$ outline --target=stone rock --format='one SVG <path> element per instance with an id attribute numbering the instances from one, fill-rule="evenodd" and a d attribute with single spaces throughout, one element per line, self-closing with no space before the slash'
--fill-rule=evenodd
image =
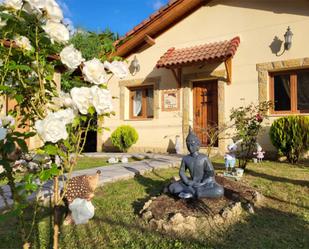
<path id="1" fill-rule="evenodd" d="M 184 218 L 182 214 L 178 213 L 174 215 L 170 220 L 172 224 L 172 225 L 176 225 L 184 223 L 185 218 Z"/>
<path id="2" fill-rule="evenodd" d="M 146 211 L 148 212 L 144 212 L 142 216 L 144 220 L 148 221 L 152 219 L 153 217 L 152 212 L 150 211 Z"/>
<path id="3" fill-rule="evenodd" d="M 249 212 L 250 214 L 254 214 L 255 212 L 252 205 L 250 203 L 246 203 L 243 205 L 245 210 Z"/>
<path id="4" fill-rule="evenodd" d="M 29 162 L 28 165 L 29 170 L 34 171 L 35 171 L 39 170 L 39 164 L 34 162 Z"/>
<path id="5" fill-rule="evenodd" d="M 151 219 L 149 222 L 149 226 L 153 229 L 157 230 L 161 230 L 163 228 L 164 220 L 160 219 L 161 220 Z"/>
<path id="6" fill-rule="evenodd" d="M 283 162 L 287 161 L 287 157 L 286 156 L 282 156 L 278 158 L 279 163 L 280 162 Z"/>
<path id="7" fill-rule="evenodd" d="M 136 154 L 132 156 L 133 159 L 138 160 L 144 160 L 145 158 L 145 156 L 141 154 Z"/>
<path id="8" fill-rule="evenodd" d="M 121 163 L 128 163 L 128 158 L 124 156 L 121 158 Z"/>
<path id="9" fill-rule="evenodd" d="M 108 159 L 108 163 L 113 164 L 118 163 L 118 158 L 112 157 Z"/>
<path id="10" fill-rule="evenodd" d="M 235 217 L 236 217 L 241 214 L 242 210 L 241 202 L 236 202 L 236 203 L 230 206 L 223 209 L 221 215 L 223 218 L 229 220 L 234 218 Z"/>
<path id="11" fill-rule="evenodd" d="M 152 200 L 150 200 L 146 202 L 143 207 L 141 211 L 140 210 L 140 214 L 141 214 L 150 207 L 150 206 L 152 202 Z"/>
<path id="12" fill-rule="evenodd" d="M 257 206 L 261 205 L 264 199 L 263 195 L 258 192 L 259 191 L 254 191 L 253 194 L 253 201 L 256 206 Z"/>

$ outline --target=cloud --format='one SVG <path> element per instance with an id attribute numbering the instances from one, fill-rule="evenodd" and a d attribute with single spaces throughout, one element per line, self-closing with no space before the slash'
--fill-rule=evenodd
<path id="1" fill-rule="evenodd" d="M 57 0 L 57 1 L 61 8 L 63 12 L 66 17 L 72 17 L 72 13 L 69 8 L 65 1 L 66 0 Z"/>
<path id="2" fill-rule="evenodd" d="M 165 5 L 162 0 L 155 0 L 152 5 L 153 9 L 156 10 L 160 9 L 161 7 Z"/>
<path id="3" fill-rule="evenodd" d="M 63 24 L 67 27 L 69 31 L 71 36 L 75 34 L 74 33 L 76 32 L 76 30 L 71 19 L 67 18 L 64 18 L 63 20 Z"/>

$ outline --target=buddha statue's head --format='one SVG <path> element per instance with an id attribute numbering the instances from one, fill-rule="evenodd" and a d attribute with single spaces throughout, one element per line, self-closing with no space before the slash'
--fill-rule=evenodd
<path id="1" fill-rule="evenodd" d="M 200 140 L 198 138 L 193 132 L 191 127 L 189 127 L 189 133 L 186 139 L 186 142 L 187 148 L 192 155 L 195 152 L 199 151 L 200 145 Z"/>

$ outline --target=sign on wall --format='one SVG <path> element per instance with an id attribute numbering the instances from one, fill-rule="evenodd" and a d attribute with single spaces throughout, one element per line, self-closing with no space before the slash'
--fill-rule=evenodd
<path id="1" fill-rule="evenodd" d="M 172 89 L 174 90 L 163 90 L 162 95 L 162 111 L 175 111 L 179 110 L 180 103 L 179 102 L 179 91 L 176 89 Z"/>

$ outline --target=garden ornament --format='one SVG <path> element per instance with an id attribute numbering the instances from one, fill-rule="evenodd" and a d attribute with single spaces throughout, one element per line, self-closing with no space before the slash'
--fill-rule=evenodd
<path id="1" fill-rule="evenodd" d="M 95 175 L 88 176 L 86 175 L 77 176 L 70 179 L 68 183 L 67 188 L 65 195 L 66 199 L 67 200 L 69 204 L 73 202 L 75 198 L 79 198 L 83 199 L 90 200 L 94 197 L 94 193 L 98 183 L 101 172 L 99 169 Z"/>
<path id="2" fill-rule="evenodd" d="M 233 142 L 228 145 L 227 148 L 228 151 L 226 153 L 224 157 L 225 163 L 225 167 L 227 172 L 228 172 L 230 168 L 231 170 L 235 167 L 236 161 L 236 157 L 237 145 L 243 141 L 242 139 L 239 140 L 234 143 L 235 142 Z"/>
<path id="3" fill-rule="evenodd" d="M 199 153 L 200 142 L 198 138 L 192 131 L 190 126 L 188 137 L 187 135 L 186 141 L 187 147 L 190 153 L 189 155 L 183 157 L 180 168 L 179 172 L 180 180 L 169 185 L 169 192 L 181 198 L 218 198 L 224 195 L 224 188 L 215 181 L 215 174 L 213 166 L 211 162 L 208 157 L 204 154 Z M 191 178 L 188 178 L 186 174 L 186 170 L 188 170 Z"/>
<path id="4" fill-rule="evenodd" d="M 94 208 L 90 200 L 94 197 L 94 193 L 98 183 L 101 172 L 99 169 L 96 174 L 91 176 L 83 175 L 74 177 L 70 179 L 68 183 L 66 192 L 65 197 L 68 207 L 71 212 L 66 218 L 65 224 L 71 224 L 73 220 L 75 224 L 82 224 L 86 223 L 89 219 L 93 217 L 94 213 Z"/>
<path id="5" fill-rule="evenodd" d="M 72 218 L 74 222 L 76 225 L 80 224 L 84 224 L 88 222 L 88 220 L 92 218 L 94 215 L 94 207 L 90 200 L 88 201 L 84 199 L 78 198 L 76 198 L 70 205 L 69 203 L 69 208 L 71 212 Z"/>
<path id="6" fill-rule="evenodd" d="M 175 148 L 176 154 L 181 154 L 181 148 L 180 137 L 178 134 L 175 139 Z"/>
<path id="7" fill-rule="evenodd" d="M 262 147 L 257 143 L 256 142 L 257 148 L 256 147 L 257 151 L 255 152 L 252 153 L 256 156 L 257 159 L 257 162 L 262 162 L 262 161 L 264 157 L 265 151 L 263 151 Z"/>

